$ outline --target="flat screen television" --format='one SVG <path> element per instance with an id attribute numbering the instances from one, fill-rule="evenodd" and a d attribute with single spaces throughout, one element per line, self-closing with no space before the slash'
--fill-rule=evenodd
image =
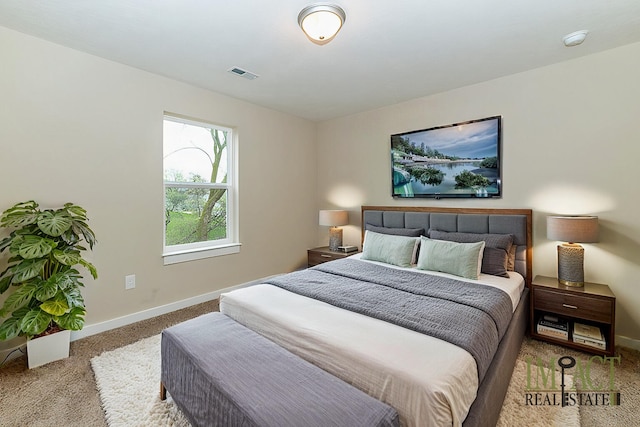
<path id="1" fill-rule="evenodd" d="M 435 198 L 482 198 L 501 197 L 501 116 L 496 116 L 459 123 L 391 135 L 392 185 L 392 196 L 398 198 L 430 197 Z"/>

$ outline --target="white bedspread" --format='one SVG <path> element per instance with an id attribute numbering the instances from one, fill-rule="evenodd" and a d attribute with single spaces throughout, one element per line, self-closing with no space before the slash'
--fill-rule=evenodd
<path id="1" fill-rule="evenodd" d="M 402 426 L 424 426 L 461 425 L 476 395 L 478 384 L 477 366 L 474 359 L 468 352 L 450 343 L 379 320 L 348 311 L 292 293 L 272 285 L 261 284 L 222 294 L 220 300 L 220 311 L 249 328 L 256 331 L 292 352 L 395 408 L 399 413 Z M 514 310 L 519 298 L 517 280 L 489 276 L 492 286 L 505 287 L 510 295 L 517 292 Z"/>

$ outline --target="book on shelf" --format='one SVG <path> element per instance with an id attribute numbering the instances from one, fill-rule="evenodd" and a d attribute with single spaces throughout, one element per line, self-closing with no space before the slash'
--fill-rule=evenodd
<path id="1" fill-rule="evenodd" d="M 587 339 L 582 338 L 574 335 L 573 338 L 573 342 L 584 345 L 604 350 L 606 350 L 606 343 L 603 339 L 603 341 Z"/>
<path id="2" fill-rule="evenodd" d="M 539 325 L 563 331 L 568 331 L 568 322 L 554 322 L 544 319 L 546 318 L 541 318 L 538 323 L 538 325 Z"/>
<path id="3" fill-rule="evenodd" d="M 602 349 L 606 349 L 606 341 L 600 328 L 596 326 L 584 324 L 575 321 L 573 325 L 572 338 L 573 342 L 592 347 Z"/>
<path id="4" fill-rule="evenodd" d="M 599 341 L 604 341 L 604 337 L 600 328 L 596 326 L 584 324 L 578 322 L 574 322 L 573 327 L 573 336 L 578 336 L 576 337 L 587 339 Z"/>
<path id="5" fill-rule="evenodd" d="M 569 321 L 565 318 L 553 315 L 548 314 L 544 314 L 537 319 L 537 324 L 556 329 L 564 331 L 569 331 Z"/>
<path id="6" fill-rule="evenodd" d="M 538 324 L 536 330 L 538 334 L 547 336 L 562 340 L 568 340 L 568 331 L 565 331 L 544 325 Z"/>
<path id="7" fill-rule="evenodd" d="M 536 326 L 536 330 L 539 334 L 565 341 L 569 340 L 569 322 L 564 319 L 549 314 L 545 314 L 538 319 Z"/>
<path id="8" fill-rule="evenodd" d="M 547 336 L 562 340 L 569 340 L 569 323 L 566 319 L 546 313 L 538 318 L 536 326 L 536 330 L 538 334 Z"/>

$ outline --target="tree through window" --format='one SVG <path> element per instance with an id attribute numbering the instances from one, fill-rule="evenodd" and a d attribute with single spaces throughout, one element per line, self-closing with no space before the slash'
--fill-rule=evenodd
<path id="1" fill-rule="evenodd" d="M 165 115 L 163 130 L 163 154 L 165 201 L 165 253 L 170 252 L 212 248 L 222 245 L 234 243 L 235 231 L 233 227 L 233 164 L 232 160 L 233 137 L 231 129 L 218 126 Z"/>

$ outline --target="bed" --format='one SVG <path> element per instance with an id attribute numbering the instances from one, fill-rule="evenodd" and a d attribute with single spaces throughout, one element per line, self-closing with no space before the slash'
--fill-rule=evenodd
<path id="1" fill-rule="evenodd" d="M 322 264 L 311 269 L 274 278 L 265 283 L 223 294 L 220 300 L 220 310 L 229 317 L 396 409 L 402 426 L 448 425 L 495 425 L 523 337 L 528 316 L 528 288 L 531 282 L 531 209 L 465 209 L 409 207 L 366 207 L 361 208 L 364 252 L 343 260 Z M 448 250 L 455 254 L 456 262 L 441 266 L 428 264 Z M 494 270 L 506 251 L 506 260 Z M 502 244 L 508 236 L 511 245 Z M 410 250 L 411 241 L 419 243 Z M 421 309 L 428 302 L 429 310 Z"/>

